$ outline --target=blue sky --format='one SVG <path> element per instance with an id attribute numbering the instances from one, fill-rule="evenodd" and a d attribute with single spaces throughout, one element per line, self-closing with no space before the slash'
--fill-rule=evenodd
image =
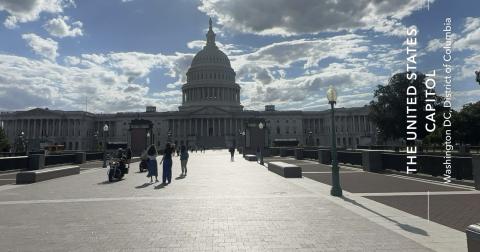
<path id="1" fill-rule="evenodd" d="M 340 96 L 338 105 L 343 107 L 362 106 L 371 101 L 374 88 L 378 85 L 385 85 L 391 75 L 405 69 L 405 28 L 414 25 L 419 29 L 419 69 L 424 72 L 442 67 L 443 19 L 451 16 L 455 36 L 454 51 L 454 104 L 457 109 L 465 103 L 479 101 L 480 87 L 474 80 L 474 70 L 480 69 L 480 20 L 478 13 L 480 2 L 473 0 L 456 1 L 431 0 L 427 10 L 427 1 L 408 0 L 394 1 L 359 0 L 354 1 L 280 0 L 263 1 L 255 0 L 232 1 L 222 0 L 126 0 L 27 0 L 23 1 L 0 0 L 0 110 L 21 110 L 39 107 L 68 110 L 85 110 L 85 99 L 91 112 L 143 111 L 146 105 L 156 105 L 160 111 L 176 110 L 181 101 L 180 88 L 185 81 L 185 74 L 194 55 L 203 46 L 208 25 L 208 17 L 212 17 L 219 47 L 229 56 L 242 90 L 242 104 L 248 109 L 262 109 L 264 104 L 274 104 L 279 109 L 321 110 L 326 108 L 325 89 L 334 84 Z M 442 82 L 439 77 L 437 93 L 442 93 Z"/>

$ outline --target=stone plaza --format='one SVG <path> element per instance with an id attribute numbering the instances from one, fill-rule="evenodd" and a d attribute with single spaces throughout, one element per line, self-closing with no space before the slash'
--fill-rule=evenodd
<path id="1" fill-rule="evenodd" d="M 423 216 L 398 206 L 412 207 L 407 204 L 398 204 L 398 197 L 425 196 L 427 189 L 438 196 L 451 195 L 470 197 L 469 201 L 480 196 L 479 192 L 467 186 L 448 186 L 434 182 L 365 172 L 355 167 L 341 166 L 340 172 L 345 192 L 342 198 L 329 196 L 329 181 L 320 177 L 330 177 L 330 166 L 322 165 L 315 161 L 278 157 L 267 158 L 265 162 L 280 161 L 298 164 L 303 168 L 303 178 L 287 179 L 268 171 L 266 167 L 254 162 L 250 162 L 237 155 L 235 162 L 231 162 L 228 150 L 212 150 L 205 153 L 191 152 L 188 168 L 188 176 L 180 178 L 180 161 L 174 156 L 173 173 L 175 178 L 171 184 L 148 183 L 145 173 L 138 172 L 138 163 L 132 163 L 130 173 L 120 182 L 108 183 L 106 171 L 97 160 L 83 164 L 80 174 L 27 185 L 15 185 L 13 179 L 0 187 L 0 207 L 2 211 L 0 218 L 0 243 L 3 251 L 459 251 L 467 251 L 465 233 L 447 223 L 443 223 L 435 216 L 429 221 Z M 462 217 L 480 220 L 473 204 Z M 0 179 L 9 181 L 9 174 L 1 174 Z M 417 208 L 425 209 L 415 201 Z M 368 182 L 368 186 L 361 185 Z"/>

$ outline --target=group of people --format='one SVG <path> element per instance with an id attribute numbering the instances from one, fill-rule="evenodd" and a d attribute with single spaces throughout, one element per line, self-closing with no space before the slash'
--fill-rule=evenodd
<path id="1" fill-rule="evenodd" d="M 162 181 L 164 185 L 170 184 L 172 181 L 172 156 L 175 154 L 176 150 L 175 146 L 170 143 L 167 143 L 163 152 L 163 156 L 159 164 L 162 165 Z M 155 146 L 151 144 L 142 156 L 142 158 L 147 160 L 147 177 L 149 177 L 152 184 L 153 182 L 153 177 L 155 177 L 155 182 L 159 182 L 158 179 L 158 171 L 157 160 L 158 152 Z M 179 176 L 187 176 L 187 164 L 189 157 L 188 151 L 186 146 L 182 145 L 177 155 L 180 157 L 182 174 Z"/>

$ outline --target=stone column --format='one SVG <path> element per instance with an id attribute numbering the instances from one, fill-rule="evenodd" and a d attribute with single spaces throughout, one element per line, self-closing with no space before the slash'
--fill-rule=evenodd
<path id="1" fill-rule="evenodd" d="M 217 131 L 216 126 L 216 119 L 214 118 L 212 118 L 212 136 L 216 136 Z"/>
<path id="2" fill-rule="evenodd" d="M 209 136 L 210 120 L 209 118 L 206 118 L 206 128 L 207 128 L 206 132 L 206 136 Z"/>

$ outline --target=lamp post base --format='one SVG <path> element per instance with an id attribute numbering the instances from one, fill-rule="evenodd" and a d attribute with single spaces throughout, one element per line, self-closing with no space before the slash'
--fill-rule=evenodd
<path id="1" fill-rule="evenodd" d="M 330 192 L 331 196 L 340 197 L 342 197 L 342 189 L 339 187 L 332 187 Z"/>

